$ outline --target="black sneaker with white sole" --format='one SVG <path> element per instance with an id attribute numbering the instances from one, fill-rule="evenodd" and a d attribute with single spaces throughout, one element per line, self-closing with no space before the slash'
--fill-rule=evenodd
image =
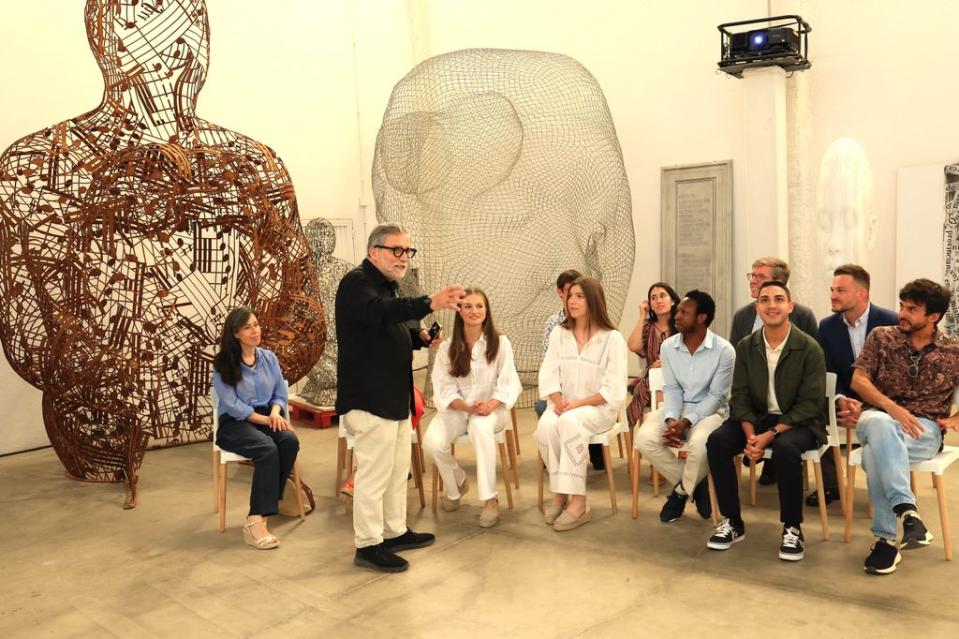
<path id="1" fill-rule="evenodd" d="M 779 558 L 786 561 L 798 561 L 804 559 L 804 538 L 801 529 L 797 527 L 788 526 L 783 528 L 781 544 L 779 550 Z"/>
<path id="2" fill-rule="evenodd" d="M 895 545 L 884 539 L 878 539 L 871 548 L 871 552 L 864 562 L 864 570 L 868 573 L 882 575 L 891 573 L 895 571 L 897 566 L 901 562 L 902 557 Z"/>
<path id="3" fill-rule="evenodd" d="M 927 546 L 929 545 L 933 538 L 918 515 L 910 513 L 903 516 L 903 536 L 900 548 L 904 550 L 909 550 Z"/>
<path id="4" fill-rule="evenodd" d="M 707 543 L 707 547 L 714 550 L 728 550 L 732 545 L 741 541 L 745 538 L 744 524 L 736 525 L 727 518 L 720 522 L 714 533 L 709 539 Z"/>
<path id="5" fill-rule="evenodd" d="M 708 519 L 712 516 L 712 510 L 707 479 L 702 479 L 696 487 L 692 495 L 692 499 L 701 518 Z"/>
<path id="6" fill-rule="evenodd" d="M 688 495 L 680 495 L 674 487 L 663 506 L 659 516 L 662 523 L 671 523 L 680 519 L 683 515 L 688 498 Z"/>

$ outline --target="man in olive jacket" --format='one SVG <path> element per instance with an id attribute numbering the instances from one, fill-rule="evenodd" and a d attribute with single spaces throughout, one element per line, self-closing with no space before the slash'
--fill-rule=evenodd
<path id="1" fill-rule="evenodd" d="M 744 524 L 741 517 L 737 475 L 733 461 L 736 455 L 742 454 L 752 463 L 757 463 L 769 448 L 777 468 L 777 480 L 783 529 L 779 557 L 788 561 L 798 561 L 804 557 L 804 542 L 801 526 L 803 516 L 802 453 L 826 442 L 825 419 L 825 364 L 823 351 L 815 340 L 791 324 L 788 318 L 794 307 L 788 288 L 780 281 L 770 281 L 763 284 L 758 294 L 756 306 L 764 326 L 737 344 L 730 408 L 730 418 L 710 436 L 707 442 L 707 454 L 714 481 L 720 513 L 725 517 L 706 545 L 713 550 L 725 550 L 744 538 Z"/>

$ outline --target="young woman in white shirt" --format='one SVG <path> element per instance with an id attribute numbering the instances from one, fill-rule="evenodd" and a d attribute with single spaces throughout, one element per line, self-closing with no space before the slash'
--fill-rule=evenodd
<path id="1" fill-rule="evenodd" d="M 439 345 L 431 376 L 437 413 L 430 425 L 423 444 L 426 452 L 431 455 L 443 480 L 446 493 L 441 503 L 445 511 L 456 510 L 468 488 L 467 476 L 451 454 L 451 446 L 457 437 L 468 433 L 476 452 L 478 497 L 485 505 L 480 518 L 481 527 L 491 527 L 497 523 L 499 515 L 496 481 L 496 434 L 506 428 L 509 422 L 509 412 L 522 389 L 514 364 L 511 345 L 507 337 L 496 332 L 488 298 L 480 288 L 467 288 L 455 318 L 452 338 Z"/>
<path id="2" fill-rule="evenodd" d="M 590 511 L 586 501 L 586 474 L 589 461 L 588 446 L 591 436 L 611 429 L 627 396 L 627 346 L 623 335 L 615 329 L 609 317 L 602 287 L 596 278 L 582 277 L 572 284 L 567 301 L 567 319 L 552 331 L 544 360 L 539 372 L 539 394 L 549 403 L 533 434 L 549 474 L 549 489 L 555 494 L 553 503 L 546 506 L 544 520 L 558 531 L 570 530 L 590 521 Z"/>

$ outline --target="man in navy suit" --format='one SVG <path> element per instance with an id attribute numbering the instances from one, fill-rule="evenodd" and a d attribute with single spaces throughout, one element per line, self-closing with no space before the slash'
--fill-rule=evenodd
<path id="1" fill-rule="evenodd" d="M 898 324 L 898 315 L 893 311 L 871 304 L 869 299 L 870 275 L 863 267 L 853 264 L 844 264 L 835 269 L 833 281 L 830 287 L 831 314 L 819 323 L 818 340 L 824 352 L 827 371 L 837 374 L 837 416 L 839 425 L 855 428 L 862 406 L 859 396 L 851 390 L 852 364 L 858 356 L 868 333 L 878 326 L 894 326 Z M 824 483 L 824 492 L 827 504 L 838 497 L 835 462 L 830 448 L 822 458 L 822 471 Z M 806 498 L 806 505 L 818 507 L 818 496 L 815 491 Z"/>

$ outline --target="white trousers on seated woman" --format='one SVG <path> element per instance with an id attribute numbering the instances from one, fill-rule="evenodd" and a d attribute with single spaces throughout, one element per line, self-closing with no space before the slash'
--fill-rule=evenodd
<path id="1" fill-rule="evenodd" d="M 557 416 L 551 403 L 540 419 L 534 435 L 549 475 L 549 490 L 555 494 L 586 495 L 586 477 L 589 460 L 588 444 L 591 436 L 611 430 L 615 422 L 615 417 L 606 407 L 586 406 L 575 408 Z"/>
<path id="2" fill-rule="evenodd" d="M 497 498 L 496 481 L 496 434 L 505 429 L 509 422 L 509 417 L 505 408 L 500 407 L 488 416 L 471 415 L 463 411 L 455 410 L 440 411 L 433 419 L 424 438 L 423 447 L 427 455 L 431 456 L 443 481 L 448 498 L 455 500 L 460 498 L 458 487 L 462 484 L 466 477 L 465 471 L 460 467 L 451 451 L 451 447 L 457 438 L 464 434 L 468 435 L 474 447 L 476 455 L 478 498 L 482 501 Z"/>

